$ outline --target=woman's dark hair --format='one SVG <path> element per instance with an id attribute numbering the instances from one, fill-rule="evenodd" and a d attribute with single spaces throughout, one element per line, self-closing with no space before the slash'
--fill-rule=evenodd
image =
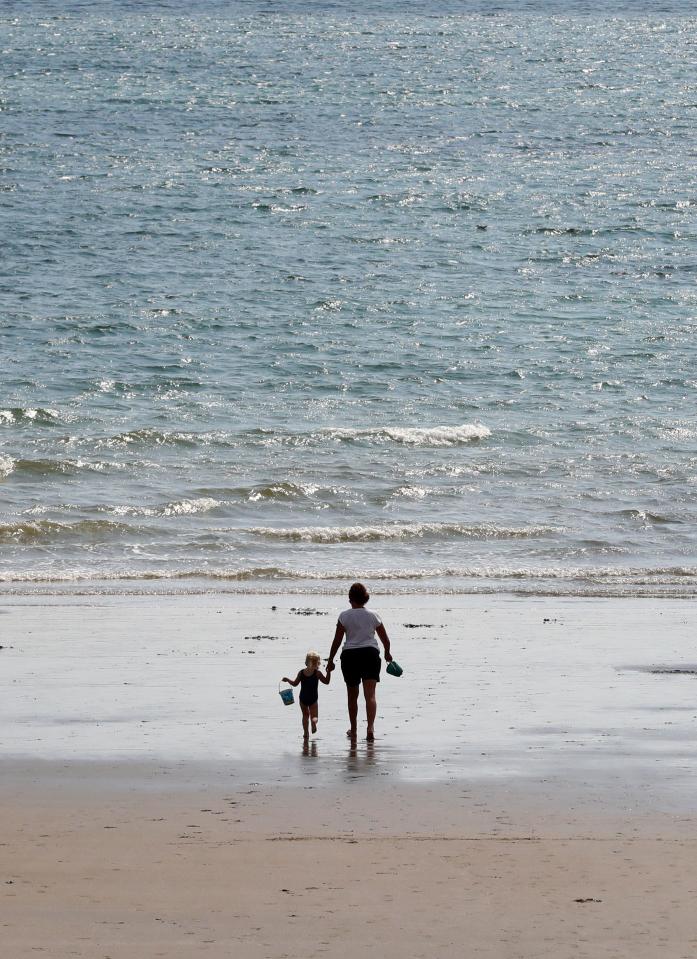
<path id="1" fill-rule="evenodd" d="M 364 605 L 369 601 L 370 597 L 366 588 L 361 582 L 355 582 L 350 587 L 348 595 L 349 601 L 360 605 Z"/>

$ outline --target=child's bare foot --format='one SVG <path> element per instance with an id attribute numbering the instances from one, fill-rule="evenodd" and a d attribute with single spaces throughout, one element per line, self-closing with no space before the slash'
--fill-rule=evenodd
<path id="1" fill-rule="evenodd" d="M 373 729 L 370 726 L 367 731 L 367 735 L 366 738 L 368 742 L 373 742 L 375 738 Z"/>
<path id="2" fill-rule="evenodd" d="M 313 719 L 311 725 L 312 732 L 313 734 L 317 732 L 317 720 Z"/>

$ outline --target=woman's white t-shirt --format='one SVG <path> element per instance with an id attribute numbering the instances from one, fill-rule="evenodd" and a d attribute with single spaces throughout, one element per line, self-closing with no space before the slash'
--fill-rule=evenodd
<path id="1" fill-rule="evenodd" d="M 363 647 L 373 647 L 379 650 L 379 644 L 375 634 L 375 628 L 383 622 L 377 614 L 364 608 L 349 608 L 341 613 L 338 620 L 345 630 L 344 650 Z"/>

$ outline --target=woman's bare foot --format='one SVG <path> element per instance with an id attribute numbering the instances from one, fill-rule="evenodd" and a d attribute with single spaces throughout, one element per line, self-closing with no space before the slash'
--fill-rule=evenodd
<path id="1" fill-rule="evenodd" d="M 375 738 L 373 729 L 370 726 L 367 731 L 367 733 L 366 738 L 368 742 L 373 742 Z"/>
<path id="2" fill-rule="evenodd" d="M 351 739 L 356 739 L 357 735 L 356 729 L 355 728 L 351 728 L 346 731 L 346 736 Z"/>

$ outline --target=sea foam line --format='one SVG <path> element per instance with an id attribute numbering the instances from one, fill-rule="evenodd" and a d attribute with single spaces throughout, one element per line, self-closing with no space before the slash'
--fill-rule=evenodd
<path id="1" fill-rule="evenodd" d="M 443 580 L 452 579 L 495 582 L 500 581 L 561 582 L 576 582 L 599 585 L 653 586 L 687 584 L 697 588 L 697 566 L 667 567 L 465 567 L 378 569 L 364 570 L 366 581 L 397 582 L 401 580 Z M 99 572 L 91 569 L 65 570 L 60 572 L 35 570 L 0 571 L 0 583 L 58 583 L 148 581 L 184 581 L 193 579 L 238 582 L 259 580 L 336 581 L 342 583 L 351 577 L 344 568 L 315 570 L 272 566 L 252 566 L 233 569 L 192 568 L 176 570 L 116 570 Z"/>
<path id="2" fill-rule="evenodd" d="M 350 440 L 370 439 L 381 441 L 388 440 L 406 445 L 415 446 L 437 447 L 458 445 L 486 438 L 491 435 L 490 429 L 482 424 L 475 423 L 456 426 L 438 426 L 425 428 L 415 427 L 383 427 L 356 429 L 342 428 L 327 428 L 319 431 L 319 435 L 340 440 Z"/>
<path id="3" fill-rule="evenodd" d="M 482 524 L 436 523 L 396 523 L 356 526 L 264 527 L 252 527 L 246 530 L 250 534 L 268 539 L 295 542 L 304 542 L 320 544 L 349 543 L 419 539 L 431 536 L 482 539 L 508 539 L 531 538 L 562 532 L 559 528 L 550 526 L 504 527 L 486 523 Z"/>

